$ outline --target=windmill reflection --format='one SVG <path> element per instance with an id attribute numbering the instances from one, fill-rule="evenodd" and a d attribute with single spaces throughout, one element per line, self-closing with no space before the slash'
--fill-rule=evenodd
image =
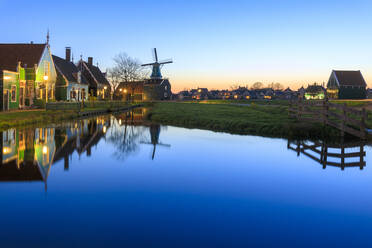
<path id="1" fill-rule="evenodd" d="M 172 147 L 168 144 L 164 144 L 160 142 L 159 143 L 159 138 L 161 129 L 160 125 L 156 124 L 151 124 L 150 127 L 150 132 L 151 142 L 141 142 L 142 144 L 146 144 L 153 145 L 153 150 L 152 155 L 151 157 L 153 161 L 155 157 L 156 148 L 157 144 L 159 146 L 168 147 L 166 148 Z"/>
<path id="2" fill-rule="evenodd" d="M 364 158 L 366 155 L 364 148 L 366 144 L 363 142 L 350 143 L 346 143 L 334 144 L 325 142 L 295 141 L 288 141 L 287 149 L 288 149 L 296 152 L 298 157 L 302 154 L 308 157 L 322 165 L 324 170 L 328 166 L 332 166 L 341 168 L 343 170 L 349 167 L 359 167 L 362 171 L 366 164 Z"/>
<path id="3" fill-rule="evenodd" d="M 153 145 L 152 159 L 154 159 L 157 145 L 166 147 L 170 147 L 170 145 L 159 142 L 159 138 L 161 129 L 160 125 L 149 123 L 145 120 L 147 110 L 144 108 L 138 108 L 129 112 L 118 114 L 114 116 L 116 120 L 116 125 L 121 128 L 115 128 L 108 139 L 111 143 L 115 145 L 116 149 L 115 156 L 119 159 L 124 159 L 139 150 L 139 144 L 148 144 Z M 147 129 L 149 129 L 151 142 L 146 141 L 146 137 Z"/>

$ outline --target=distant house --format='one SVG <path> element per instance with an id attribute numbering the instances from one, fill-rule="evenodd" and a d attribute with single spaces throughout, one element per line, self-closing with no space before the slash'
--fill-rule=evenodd
<path id="1" fill-rule="evenodd" d="M 305 97 L 305 93 L 306 91 L 304 87 L 302 85 L 302 87 L 298 89 L 297 94 L 298 98 L 304 99 L 303 98 Z"/>
<path id="2" fill-rule="evenodd" d="M 66 58 L 64 59 L 57 56 L 53 55 L 53 60 L 56 68 L 57 74 L 56 90 L 55 93 L 56 100 L 79 101 L 88 100 L 88 83 L 86 78 L 82 74 L 76 66 L 71 60 L 71 50 L 68 46 L 66 49 Z"/>
<path id="3" fill-rule="evenodd" d="M 208 94 L 208 89 L 206 88 L 198 88 L 194 94 L 193 94 L 192 98 L 198 100 L 205 100 L 209 99 Z"/>
<path id="4" fill-rule="evenodd" d="M 22 108 L 33 105 L 35 99 L 42 99 L 46 101 L 53 100 L 54 96 L 56 77 L 56 73 L 48 43 L 42 44 L 0 44 L 0 87 L 1 91 L 0 98 L 0 110 L 6 110 Z"/>
<path id="5" fill-rule="evenodd" d="M 106 77 L 106 74 L 101 71 L 98 66 L 94 66 L 93 63 L 93 59 L 92 57 L 88 57 L 88 62 L 81 60 L 79 62 L 77 66 L 86 79 L 87 79 L 89 87 L 89 96 L 94 97 L 96 97 L 101 100 L 106 99 L 110 99 L 111 91 L 111 86 L 109 82 Z"/>
<path id="6" fill-rule="evenodd" d="M 327 93 L 330 98 L 339 99 L 365 99 L 367 95 L 367 91 L 366 89 L 367 85 L 360 71 L 339 71 L 333 70 L 329 79 L 327 86 Z"/>
<path id="7" fill-rule="evenodd" d="M 179 101 L 180 100 L 189 100 L 193 99 L 191 97 L 191 93 L 188 91 L 183 91 L 179 92 L 177 97 Z"/>
<path id="8" fill-rule="evenodd" d="M 305 97 L 306 100 L 321 100 L 325 98 L 325 89 L 320 85 L 313 84 L 315 85 L 310 85 L 306 88 L 304 97 Z"/>

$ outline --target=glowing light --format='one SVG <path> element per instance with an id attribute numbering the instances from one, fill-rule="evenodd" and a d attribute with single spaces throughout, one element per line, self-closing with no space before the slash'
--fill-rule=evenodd
<path id="1" fill-rule="evenodd" d="M 103 128 L 103 133 L 106 133 L 107 129 L 105 125 Z"/>
<path id="2" fill-rule="evenodd" d="M 3 154 L 5 155 L 10 153 L 11 152 L 11 148 L 5 147 L 3 149 Z"/>
<path id="3" fill-rule="evenodd" d="M 246 96 L 246 99 L 249 100 L 250 98 L 250 96 Z"/>
<path id="4" fill-rule="evenodd" d="M 4 80 L 10 80 L 12 78 L 9 76 L 4 76 Z"/>
<path id="5" fill-rule="evenodd" d="M 43 146 L 42 150 L 43 154 L 47 154 L 48 152 L 48 147 L 47 146 Z"/>
<path id="6" fill-rule="evenodd" d="M 107 88 L 107 86 L 104 86 L 104 90 L 108 89 Z"/>
<path id="7" fill-rule="evenodd" d="M 48 80 L 49 76 L 48 78 L 48 75 L 45 75 L 43 78 L 45 81 Z"/>
<path id="8" fill-rule="evenodd" d="M 122 90 L 120 87 L 119 91 L 121 92 Z"/>
<path id="9" fill-rule="evenodd" d="M 200 89 L 198 90 L 199 94 L 202 90 Z"/>
<path id="10" fill-rule="evenodd" d="M 124 93 L 127 93 L 127 89 L 124 89 Z"/>
<path id="11" fill-rule="evenodd" d="M 119 125 L 123 124 L 122 123 L 121 119 L 119 119 Z"/>

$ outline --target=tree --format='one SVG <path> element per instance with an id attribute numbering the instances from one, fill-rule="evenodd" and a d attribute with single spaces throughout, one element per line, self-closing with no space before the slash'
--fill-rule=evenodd
<path id="1" fill-rule="evenodd" d="M 264 85 L 262 84 L 264 83 L 258 82 L 257 82 L 253 84 L 251 88 L 253 90 L 255 90 L 262 89 Z"/>
<path id="2" fill-rule="evenodd" d="M 282 84 L 278 83 L 272 83 L 268 85 L 268 87 L 273 89 L 274 90 L 283 90 L 284 88 L 284 86 Z"/>
<path id="3" fill-rule="evenodd" d="M 116 90 L 120 83 L 120 82 L 124 82 L 128 83 L 144 79 L 146 75 L 145 71 L 138 59 L 133 58 L 129 56 L 125 53 L 120 53 L 113 58 L 114 63 L 114 67 L 109 69 L 109 75 L 110 83 L 113 89 Z M 132 91 L 134 91 L 134 87 L 132 87 Z"/>

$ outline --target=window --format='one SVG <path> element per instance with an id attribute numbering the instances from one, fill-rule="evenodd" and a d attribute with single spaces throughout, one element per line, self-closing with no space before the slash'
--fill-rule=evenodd
<path id="1" fill-rule="evenodd" d="M 50 63 L 48 61 L 44 61 L 44 75 L 49 75 L 50 69 Z"/>
<path id="2" fill-rule="evenodd" d="M 12 102 L 16 102 L 17 96 L 16 98 L 17 90 L 16 86 L 12 85 L 14 86 L 11 86 L 11 100 Z"/>

